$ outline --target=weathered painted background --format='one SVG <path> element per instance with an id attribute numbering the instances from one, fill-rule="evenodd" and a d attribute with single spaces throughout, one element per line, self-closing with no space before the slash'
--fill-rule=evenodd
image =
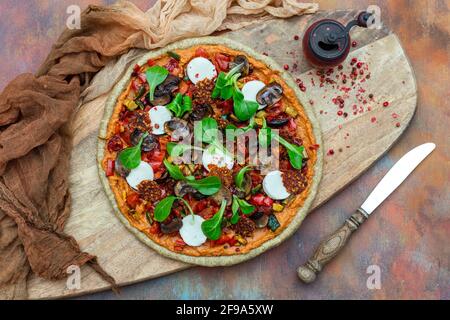
<path id="1" fill-rule="evenodd" d="M 415 69 L 419 90 L 419 102 L 417 112 L 408 130 L 392 150 L 365 174 L 333 199 L 310 215 L 295 236 L 276 249 L 247 263 L 229 268 L 195 268 L 165 277 L 126 287 L 118 298 L 111 291 L 83 297 L 101 299 L 115 298 L 130 299 L 195 299 L 199 298 L 307 299 L 329 298 L 334 299 L 429 299 L 433 298 L 450 299 L 450 176 L 449 149 L 450 79 L 449 75 L 450 55 L 450 2 L 445 0 L 402 0 L 396 1 L 324 0 L 319 2 L 323 10 L 350 8 L 365 9 L 368 4 L 376 2 L 381 8 L 383 21 L 399 35 Z M 0 8 L 0 89 L 17 75 L 24 72 L 34 72 L 65 25 L 67 6 L 76 4 L 84 8 L 89 4 L 108 4 L 115 1 L 87 0 L 1 0 Z M 379 209 L 376 213 L 353 238 L 344 252 L 330 264 L 316 283 L 306 286 L 298 281 L 295 269 L 307 259 L 322 238 L 339 226 L 362 201 L 395 161 L 413 147 L 427 141 L 434 141 L 438 148 Z M 367 290 L 367 266 L 376 264 L 381 268 L 381 290 Z M 147 9 L 154 1 L 134 1 L 143 10 Z"/>

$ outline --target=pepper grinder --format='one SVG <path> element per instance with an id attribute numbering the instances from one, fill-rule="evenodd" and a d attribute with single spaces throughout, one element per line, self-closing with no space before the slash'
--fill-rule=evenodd
<path id="1" fill-rule="evenodd" d="M 350 30 L 356 26 L 367 28 L 368 21 L 372 14 L 365 11 L 359 14 L 356 19 L 352 20 L 345 26 L 336 20 L 330 19 L 324 19 L 314 22 L 307 30 L 303 38 L 303 51 L 306 58 L 311 65 L 319 69 L 330 68 L 338 65 L 346 59 L 349 53 L 351 45 Z"/>

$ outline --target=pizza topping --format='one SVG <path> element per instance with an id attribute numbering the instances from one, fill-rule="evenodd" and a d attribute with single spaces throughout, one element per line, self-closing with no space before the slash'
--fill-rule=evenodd
<path id="1" fill-rule="evenodd" d="M 231 205 L 232 203 L 232 195 L 229 189 L 222 186 L 217 193 L 216 193 L 211 197 L 217 205 L 219 205 L 223 202 L 221 201 L 225 201 L 227 206 Z"/>
<path id="2" fill-rule="evenodd" d="M 258 92 L 256 96 L 256 100 L 260 105 L 265 106 L 271 106 L 280 101 L 282 97 L 283 93 L 283 89 L 280 84 L 279 84 L 275 82 L 264 87 L 260 90 Z"/>
<path id="3" fill-rule="evenodd" d="M 177 217 L 168 222 L 169 223 L 160 223 L 161 231 L 164 234 L 170 234 L 179 231 L 182 227 L 182 220 Z"/>
<path id="4" fill-rule="evenodd" d="M 268 215 L 265 214 L 261 212 L 257 212 L 257 214 L 252 215 L 251 218 L 255 223 L 256 228 L 260 229 L 266 227 L 268 223 Z"/>
<path id="5" fill-rule="evenodd" d="M 211 145 L 203 152 L 202 161 L 203 166 L 209 171 L 211 170 L 210 166 L 215 166 L 221 168 L 225 167 L 231 170 L 234 165 L 234 158 L 225 151 L 215 145 Z"/>
<path id="6" fill-rule="evenodd" d="M 154 149 L 158 146 L 158 142 L 155 136 L 147 133 L 147 134 L 143 140 L 141 147 L 142 152 L 148 152 Z M 144 131 L 138 128 L 137 128 L 135 129 L 134 129 L 130 136 L 130 140 L 132 145 L 137 145 L 140 141 L 142 137 L 145 133 Z"/>
<path id="7" fill-rule="evenodd" d="M 238 67 L 237 72 L 241 74 L 241 76 L 245 77 L 251 73 L 251 66 L 246 56 L 242 55 L 237 55 L 229 65 L 230 70 L 231 69 L 235 69 L 233 68 Z"/>
<path id="8" fill-rule="evenodd" d="M 290 170 L 285 172 L 284 172 L 282 176 L 283 183 L 286 187 L 287 190 L 292 194 L 298 194 L 302 192 L 307 186 L 307 181 L 303 173 L 299 170 Z"/>
<path id="9" fill-rule="evenodd" d="M 243 237 L 251 237 L 256 228 L 256 226 L 255 222 L 245 216 L 241 216 L 241 217 L 237 223 L 231 226 L 231 229 L 237 234 L 242 236 Z"/>
<path id="10" fill-rule="evenodd" d="M 115 170 L 118 175 L 124 178 L 126 178 L 130 172 L 130 169 L 125 168 L 122 164 L 119 159 L 119 157 L 117 157 L 115 161 Z"/>
<path id="11" fill-rule="evenodd" d="M 265 87 L 265 83 L 261 81 L 257 80 L 252 80 L 250 81 L 245 83 L 242 89 L 242 93 L 244 96 L 244 100 L 247 101 L 257 102 L 257 96 L 260 91 L 261 90 Z M 258 109 L 260 110 L 265 108 L 268 105 L 258 103 L 259 105 Z"/>
<path id="12" fill-rule="evenodd" d="M 303 192 L 308 185 L 310 172 L 307 167 L 312 161 L 306 161 L 305 148 L 311 148 L 309 140 L 302 140 L 305 136 L 298 109 L 291 92 L 284 92 L 277 72 L 268 73 L 245 55 L 219 51 L 205 47 L 198 47 L 185 58 L 184 49 L 151 61 L 145 66 L 139 66 L 132 75 L 129 92 L 118 105 L 117 121 L 109 134 L 104 166 L 107 177 L 116 174 L 125 179 L 134 191 L 122 190 L 122 197 L 136 220 L 147 218 L 151 227 L 144 230 L 151 239 L 158 237 L 168 249 L 190 254 L 197 252 L 202 256 L 206 247 L 224 246 L 218 250 L 228 250 L 230 246 L 241 246 L 240 251 L 247 252 L 243 247 L 253 243 L 250 239 L 258 228 L 258 236 L 280 229 L 280 223 L 274 213 L 283 213 L 285 201 L 290 195 Z M 262 175 L 259 167 L 236 163 L 236 157 L 224 147 L 219 135 L 226 129 L 234 130 L 233 137 L 255 128 L 258 140 L 256 148 L 275 139 L 280 145 L 277 152 L 280 162 L 279 170 L 270 172 L 266 177 Z M 197 164 L 177 160 L 177 156 L 191 148 L 192 136 L 200 143 L 193 148 L 204 153 L 193 153 L 193 161 L 203 160 Z M 247 162 L 251 157 L 246 144 L 235 144 L 235 148 L 244 155 Z M 196 121 L 201 121 L 201 130 L 194 131 Z M 193 249 L 188 247 L 201 247 L 208 239 L 212 240 L 204 247 Z M 280 128 L 278 133 L 270 128 Z M 181 80 L 184 69 L 186 76 Z"/>
<path id="13" fill-rule="evenodd" d="M 268 218 L 268 226 L 273 232 L 277 230 L 280 226 L 280 224 L 278 220 L 274 214 L 270 214 Z"/>
<path id="14" fill-rule="evenodd" d="M 195 84 L 205 79 L 213 79 L 217 76 L 217 72 L 215 67 L 213 63 L 209 60 L 203 57 L 196 57 L 189 62 L 187 66 L 187 75 L 190 81 Z"/>
<path id="15" fill-rule="evenodd" d="M 150 99 L 150 103 L 155 106 L 161 105 L 165 105 L 169 104 L 172 99 L 173 93 L 177 90 L 181 80 L 177 77 L 173 75 L 169 74 L 165 80 L 160 84 L 156 87 L 154 94 L 154 99 Z"/>
<path id="16" fill-rule="evenodd" d="M 131 170 L 126 178 L 127 182 L 130 186 L 132 188 L 136 190 L 137 190 L 138 187 L 140 183 L 146 180 L 153 180 L 154 176 L 154 173 L 152 167 L 147 163 L 143 161 L 141 161 L 139 165 L 135 168 Z"/>
<path id="17" fill-rule="evenodd" d="M 163 194 L 161 187 L 155 181 L 145 180 L 139 184 L 137 188 L 141 195 L 144 200 L 155 202 L 159 200 L 160 200 Z"/>
<path id="18" fill-rule="evenodd" d="M 165 125 L 165 130 L 171 137 L 173 142 L 174 141 L 179 141 L 185 139 L 186 139 L 191 135 L 191 131 L 188 124 L 185 120 L 177 119 L 177 118 L 166 122 Z"/>
<path id="19" fill-rule="evenodd" d="M 263 188 L 266 194 L 271 198 L 275 200 L 282 200 L 288 198 L 290 194 L 283 183 L 282 175 L 281 171 L 275 170 L 277 171 L 272 171 L 266 175 L 263 181 Z"/>
<path id="20" fill-rule="evenodd" d="M 152 133 L 156 135 L 161 135 L 165 133 L 165 131 L 164 127 L 165 123 L 171 120 L 172 119 L 172 115 L 170 111 L 164 106 L 155 106 L 149 110 L 149 115 L 151 123 L 152 129 Z"/>
<path id="21" fill-rule="evenodd" d="M 121 136 L 115 135 L 110 139 L 109 140 L 107 144 L 107 147 L 110 152 L 113 152 L 122 150 L 123 147 L 123 143 L 120 137 Z"/>
<path id="22" fill-rule="evenodd" d="M 205 220 L 201 216 L 193 214 L 195 215 L 188 215 L 183 218 L 182 222 L 182 226 L 179 232 L 184 242 L 188 245 L 196 247 L 201 245 L 206 242 L 207 238 L 202 230 L 202 225 Z"/>
<path id="23" fill-rule="evenodd" d="M 233 182 L 233 178 L 231 170 L 225 167 L 219 167 L 216 165 L 209 165 L 209 175 L 212 176 L 216 176 L 220 178 L 222 182 L 225 187 L 230 187 Z"/>
<path id="24" fill-rule="evenodd" d="M 174 188 L 174 192 L 176 196 L 181 197 L 183 197 L 188 194 L 193 194 L 197 193 L 197 190 L 191 186 L 185 181 L 184 180 L 182 181 L 178 181 Z"/>
<path id="25" fill-rule="evenodd" d="M 154 100 L 155 96 L 155 92 L 158 85 L 159 85 L 165 81 L 168 75 L 168 70 L 160 66 L 152 66 L 146 70 L 146 75 L 147 81 L 149 85 L 150 91 L 149 93 L 150 101 Z"/>

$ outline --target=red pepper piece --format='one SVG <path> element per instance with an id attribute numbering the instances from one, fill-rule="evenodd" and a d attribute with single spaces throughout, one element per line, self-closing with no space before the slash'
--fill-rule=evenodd
<path id="1" fill-rule="evenodd" d="M 109 177 L 114 175 L 115 163 L 116 162 L 112 159 L 108 159 L 107 161 L 107 165 L 106 176 Z"/>
<path id="2" fill-rule="evenodd" d="M 209 56 L 207 52 L 204 48 L 200 47 L 195 51 L 195 56 L 198 57 L 210 58 L 209 57 Z"/>
<path id="3" fill-rule="evenodd" d="M 126 201 L 129 207 L 133 209 L 137 206 L 140 200 L 139 195 L 139 194 L 133 192 L 127 196 Z"/>

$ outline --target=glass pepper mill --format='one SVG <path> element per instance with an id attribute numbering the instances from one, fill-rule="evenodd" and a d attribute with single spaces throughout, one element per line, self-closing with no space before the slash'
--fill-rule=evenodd
<path id="1" fill-rule="evenodd" d="M 303 51 L 306 58 L 312 66 L 319 69 L 330 68 L 338 65 L 344 61 L 348 55 L 351 45 L 350 30 L 355 26 L 366 28 L 369 19 L 372 14 L 368 12 L 361 12 L 356 19 L 352 20 L 345 26 L 336 20 L 328 19 L 323 19 L 315 22 L 307 29 L 303 38 Z"/>

